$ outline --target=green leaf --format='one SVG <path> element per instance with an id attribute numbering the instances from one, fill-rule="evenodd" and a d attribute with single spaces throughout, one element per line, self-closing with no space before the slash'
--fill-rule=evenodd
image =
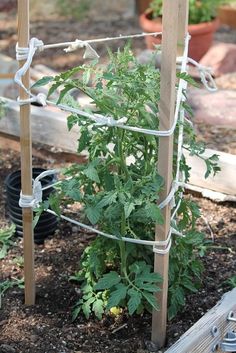
<path id="1" fill-rule="evenodd" d="M 143 291 L 142 294 L 143 296 L 152 307 L 153 308 L 156 310 L 159 310 L 159 305 L 158 305 L 156 297 L 152 294 L 146 291 Z"/>
<path id="2" fill-rule="evenodd" d="M 118 306 L 123 299 L 125 299 L 127 292 L 127 288 L 124 284 L 120 283 L 117 287 L 118 288 L 114 291 L 110 293 L 110 296 L 108 300 L 107 307 L 108 310 L 112 308 L 113 307 Z"/>
<path id="3" fill-rule="evenodd" d="M 176 75 L 177 77 L 186 81 L 193 86 L 197 87 L 199 86 L 197 82 L 188 74 L 185 72 L 178 72 Z"/>
<path id="4" fill-rule="evenodd" d="M 53 81 L 56 83 L 53 83 L 48 92 L 48 97 L 50 97 L 57 89 L 62 83 L 61 81 L 57 82 Z"/>
<path id="5" fill-rule="evenodd" d="M 156 273 L 152 272 L 154 273 L 142 273 L 137 275 L 135 282 L 138 282 L 139 280 L 139 284 L 141 282 L 145 282 L 156 283 L 161 282 L 163 281 L 161 276 L 159 275 L 161 274 Z"/>
<path id="6" fill-rule="evenodd" d="M 49 202 L 49 203 L 53 211 L 58 215 L 62 214 L 61 213 L 60 206 L 60 201 L 56 194 L 55 193 L 51 193 L 53 194 L 50 194 L 49 199 L 48 198 Z"/>
<path id="7" fill-rule="evenodd" d="M 82 308 L 81 306 L 78 306 L 73 310 L 72 315 L 72 321 L 75 321 L 79 314 Z"/>
<path id="8" fill-rule="evenodd" d="M 145 208 L 147 211 L 149 215 L 149 216 L 153 221 L 158 223 L 159 224 L 163 224 L 163 217 L 160 209 L 157 205 L 152 203 L 148 203 Z"/>
<path id="9" fill-rule="evenodd" d="M 168 319 L 171 320 L 175 317 L 178 311 L 178 307 L 172 303 L 168 308 Z"/>
<path id="10" fill-rule="evenodd" d="M 87 207 L 86 206 L 85 211 L 84 209 L 86 215 L 89 220 L 93 225 L 97 223 L 99 221 L 101 214 L 99 209 L 95 207 L 91 206 Z"/>
<path id="11" fill-rule="evenodd" d="M 189 279 L 186 277 L 184 277 L 181 282 L 181 283 L 184 287 L 192 292 L 197 293 L 198 291 L 199 290 L 195 287 L 193 282 Z"/>
<path id="12" fill-rule="evenodd" d="M 132 288 L 128 290 L 128 293 L 130 297 L 128 303 L 127 302 L 128 310 L 129 314 L 131 315 L 135 314 L 134 313 L 138 308 L 141 302 L 142 297 L 141 293 L 136 290 Z"/>
<path id="13" fill-rule="evenodd" d="M 78 141 L 79 143 L 77 151 L 79 153 L 86 149 L 88 143 L 90 139 L 90 135 L 89 135 L 88 131 L 84 130 L 81 130 L 81 134 Z"/>
<path id="14" fill-rule="evenodd" d="M 82 310 L 86 318 L 87 319 L 88 319 L 91 313 L 91 306 L 88 302 L 87 300 L 82 306 Z"/>
<path id="15" fill-rule="evenodd" d="M 67 117 L 67 125 L 69 132 L 72 128 L 72 127 L 78 123 L 78 117 L 75 115 L 71 115 Z"/>
<path id="16" fill-rule="evenodd" d="M 154 293 L 160 291 L 160 288 L 157 286 L 153 284 L 147 283 L 143 284 L 138 288 L 148 291 L 149 292 L 150 292 Z"/>
<path id="17" fill-rule="evenodd" d="M 180 287 L 178 286 L 175 290 L 173 294 L 172 294 L 175 299 L 180 306 L 184 306 L 185 304 L 185 299 L 184 290 Z"/>
<path id="18" fill-rule="evenodd" d="M 63 90 L 61 90 L 59 97 L 58 101 L 57 99 L 57 104 L 60 104 L 63 99 L 69 91 L 73 89 L 74 87 L 73 85 L 67 84 Z"/>
<path id="19" fill-rule="evenodd" d="M 98 183 L 100 183 L 100 180 L 96 169 L 91 165 L 90 165 L 85 169 L 83 170 L 83 174 L 87 176 L 89 179 Z"/>
<path id="20" fill-rule="evenodd" d="M 117 192 L 112 191 L 108 193 L 100 200 L 98 205 L 100 206 L 98 207 L 102 207 L 101 208 L 111 204 L 115 203 L 117 199 Z"/>
<path id="21" fill-rule="evenodd" d="M 40 214 L 39 216 L 38 214 L 34 216 L 33 221 L 33 230 L 35 228 L 40 218 Z"/>
<path id="22" fill-rule="evenodd" d="M 32 88 L 36 88 L 46 85 L 54 79 L 54 77 L 52 76 L 47 76 L 43 77 L 43 78 L 39 80 L 30 87 Z"/>
<path id="23" fill-rule="evenodd" d="M 130 216 L 131 212 L 135 209 L 135 206 L 133 202 L 128 202 L 130 203 L 125 203 L 124 206 L 125 217 L 126 219 Z"/>
<path id="24" fill-rule="evenodd" d="M 113 286 L 118 284 L 121 280 L 121 278 L 117 272 L 113 271 L 111 271 L 103 276 L 98 282 L 95 286 L 95 290 L 100 290 L 109 289 L 113 287 Z"/>
<path id="25" fill-rule="evenodd" d="M 94 312 L 96 316 L 100 320 L 102 319 L 102 315 L 104 312 L 104 304 L 103 300 L 99 299 L 96 299 L 93 304 L 92 309 Z"/>
<path id="26" fill-rule="evenodd" d="M 0 250 L 0 259 L 3 259 L 6 255 L 9 247 L 5 244 L 3 244 L 2 248 Z"/>
<path id="27" fill-rule="evenodd" d="M 90 70 L 86 70 L 85 72 L 84 70 L 83 77 L 83 83 L 84 85 L 88 85 L 90 78 Z"/>

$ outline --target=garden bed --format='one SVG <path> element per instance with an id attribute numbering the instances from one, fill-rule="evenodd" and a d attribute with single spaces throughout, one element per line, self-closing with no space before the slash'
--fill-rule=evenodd
<path id="1" fill-rule="evenodd" d="M 55 236 L 48 238 L 43 245 L 36 245 L 35 254 L 35 263 L 37 287 L 36 305 L 28 308 L 24 306 L 24 294 L 22 289 L 14 288 L 7 291 L 3 298 L 0 313 L 0 353 L 30 353 L 82 353 L 89 352 L 93 353 L 104 352 L 148 353 L 151 330 L 151 314 L 145 314 L 140 317 L 135 316 L 128 318 L 125 312 L 120 316 L 116 317 L 106 316 L 100 321 L 94 318 L 87 320 L 82 316 L 72 323 L 72 314 L 73 306 L 78 298 L 79 286 L 68 281 L 69 276 L 78 270 L 78 264 L 84 248 L 95 236 L 90 233 L 86 233 L 82 230 L 65 222 L 61 222 Z M 198 202 L 202 210 L 203 217 L 199 220 L 198 229 L 204 232 L 211 242 L 208 248 L 207 255 L 204 259 L 205 269 L 202 279 L 202 287 L 198 293 L 188 296 L 184 310 L 167 325 L 167 346 L 171 345 L 221 298 L 223 293 L 231 289 L 227 280 L 235 274 L 236 213 L 235 204 L 230 203 L 217 204 L 190 194 L 187 196 L 192 198 Z M 78 25 L 77 21 L 71 21 L 65 24 L 65 20 L 57 20 L 46 22 L 42 20 L 35 22 L 32 26 L 32 36 L 36 35 L 47 42 L 75 39 L 77 33 L 83 33 L 83 37 L 103 36 L 106 32 L 108 24 L 103 22 L 90 23 L 85 21 Z M 16 239 L 8 254 L 1 262 L 1 269 L 0 280 L 19 278 L 23 276 L 22 256 L 23 252 L 22 240 Z M 236 154 L 235 149 L 234 134 L 227 129 L 218 131 L 215 127 L 204 128 L 199 125 L 200 137 L 204 135 L 205 139 L 210 143 L 210 147 Z M 20 154 L 9 145 L 7 149 L 2 146 L 0 165 L 0 176 L 1 186 L 8 173 L 20 168 Z M 64 166 L 68 163 L 60 155 L 49 153 L 35 146 L 33 161 L 33 165 L 47 168 Z M 61 70 L 80 62 L 80 58 L 77 53 L 67 57 L 55 52 L 49 54 L 53 69 Z M 16 39 L 14 24 L 1 31 L 1 46 L 6 54 L 13 55 L 12 49 Z M 128 27 L 126 21 L 118 19 L 109 24 L 111 30 L 109 34 L 128 33 L 138 31 L 137 22 L 133 20 Z M 3 197 L 0 201 L 0 227 L 5 226 L 8 222 L 5 212 L 5 205 Z M 48 54 L 44 53 L 43 58 L 38 59 L 40 63 L 48 63 Z M 68 208 L 66 212 L 74 217 L 78 216 L 75 210 Z M 137 51 L 142 50 L 143 42 L 138 41 Z M 100 47 L 99 52 L 102 56 L 106 47 Z M 61 33 L 62 22 L 66 30 Z"/>
<path id="2" fill-rule="evenodd" d="M 45 245 L 36 245 L 35 263 L 37 284 L 37 294 L 36 305 L 28 308 L 24 306 L 24 294 L 22 289 L 14 288 L 8 291 L 3 298 L 0 313 L 0 351 L 5 353 L 32 352 L 36 353 L 89 352 L 93 353 L 104 352 L 136 352 L 141 353 L 148 352 L 146 342 L 150 339 L 151 327 L 151 317 L 148 313 L 140 317 L 127 318 L 126 314 L 116 318 L 105 316 L 101 322 L 95 319 L 87 320 L 81 316 L 73 323 L 71 319 L 72 310 L 78 296 L 78 286 L 68 281 L 68 277 L 78 269 L 78 263 L 83 249 L 94 236 L 68 223 L 61 222 L 55 236 L 49 238 L 45 241 Z M 235 274 L 236 267 L 235 260 L 236 236 L 236 207 L 233 203 L 216 204 L 208 200 L 189 195 L 200 204 L 203 216 L 199 222 L 198 228 L 205 233 L 208 238 L 215 241 L 209 244 L 207 255 L 204 259 L 205 269 L 202 280 L 202 287 L 200 292 L 189 296 L 184 309 L 175 319 L 168 323 L 167 334 L 168 339 L 167 346 L 171 345 L 175 341 L 221 298 L 222 294 L 232 288 L 225 282 Z M 21 239 L 16 239 L 6 258 L 1 261 L 1 280 L 12 278 L 20 278 L 23 274 L 22 263 L 23 247 Z M 20 154 L 15 150 L 9 148 L 1 152 L 0 182 L 3 186 L 4 179 L 10 172 L 19 168 Z M 49 168 L 53 165 L 58 167 L 67 163 L 58 157 L 56 153 L 49 154 L 35 145 L 34 152 L 33 165 Z M 1 198 L 0 221 L 1 228 L 7 224 L 4 200 Z M 66 211 L 76 217 L 77 215 L 70 208 Z"/>

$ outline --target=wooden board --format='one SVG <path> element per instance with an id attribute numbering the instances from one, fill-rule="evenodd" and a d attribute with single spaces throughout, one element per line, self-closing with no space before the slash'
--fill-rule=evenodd
<path id="1" fill-rule="evenodd" d="M 25 298 L 25 305 L 34 305 L 36 296 L 35 283 L 34 256 L 34 242 L 33 219 L 33 211 L 30 206 L 22 208 L 23 232 L 24 263 L 24 276 Z M 20 135 L 21 157 L 21 189 L 22 195 L 32 196 L 32 139 L 30 119 L 31 117 L 31 105 L 30 103 L 20 106 L 20 112 L 19 116 L 20 124 Z M 27 47 L 29 40 L 29 0 L 18 0 L 18 43 L 20 48 L 23 48 Z M 22 82 L 24 89 L 20 86 L 19 93 L 20 100 L 28 99 L 29 97 L 28 91 L 30 86 L 30 82 L 29 69 L 22 75 Z M 19 67 L 23 67 L 27 59 L 19 60 Z"/>
<path id="2" fill-rule="evenodd" d="M 79 128 L 74 127 L 69 133 L 67 127 L 67 118 L 68 114 L 61 111 L 61 110 L 54 108 L 51 110 L 48 108 L 39 107 L 35 106 L 31 106 L 31 116 L 32 138 L 33 143 L 37 142 L 58 148 L 64 151 L 76 152 L 77 148 L 77 141 L 79 137 Z M 9 135 L 19 136 L 20 134 L 19 105 L 14 100 L 6 100 L 6 103 L 3 116 L 0 120 L 0 131 Z"/>
<path id="3" fill-rule="evenodd" d="M 206 149 L 205 153 L 202 155 L 205 157 L 209 157 L 214 154 L 217 154 L 219 157 L 219 164 L 221 171 L 214 176 L 211 176 L 205 179 L 204 176 L 206 169 L 205 162 L 199 158 L 195 156 L 190 156 L 188 152 L 184 151 L 185 159 L 186 157 L 187 164 L 191 166 L 190 177 L 189 184 L 199 187 L 230 195 L 236 195 L 236 184 L 235 180 L 236 162 L 236 155 L 229 154 L 224 152 L 221 152 L 210 149 Z"/>
<path id="4" fill-rule="evenodd" d="M 196 323 L 171 347 L 164 353 L 212 353 L 214 346 L 220 343 L 227 332 L 236 328 L 236 323 L 234 323 L 227 321 L 227 317 L 230 311 L 234 311 L 234 317 L 236 317 L 236 288 L 230 292 L 226 293 L 218 304 L 209 311 Z M 211 331 L 215 325 L 218 329 L 218 334 L 214 338 Z M 222 352 L 219 348 L 216 352 L 220 353 Z"/>
<path id="5" fill-rule="evenodd" d="M 159 121 L 159 130 L 169 130 L 173 124 L 174 118 L 176 91 L 175 92 L 176 74 L 176 61 L 178 41 L 182 42 L 183 38 L 180 39 L 185 31 L 185 23 L 182 18 L 187 18 L 185 11 L 187 11 L 187 0 L 182 1 L 184 6 L 180 6 L 181 1 L 166 0 L 163 4 L 162 33 L 162 53 L 161 72 L 160 93 L 159 110 L 160 114 Z M 166 336 L 167 308 L 168 282 L 169 254 L 168 252 L 165 254 L 155 253 L 154 260 L 154 271 L 161 275 L 163 280 L 160 286 L 160 291 L 156 295 L 157 301 L 159 305 L 159 310 L 154 310 L 152 317 L 152 342 L 159 347 L 164 347 Z M 163 189 L 160 195 L 160 202 L 164 200 L 170 192 L 172 184 L 173 145 L 174 139 L 173 135 L 166 137 L 159 137 L 158 160 L 158 172 L 163 178 L 165 182 Z M 166 241 L 168 237 L 170 226 L 170 219 L 171 209 L 169 204 L 162 209 L 163 221 L 162 225 L 156 224 L 155 240 Z M 182 30 L 178 29 L 183 26 Z M 180 24 L 180 18 L 182 21 Z"/>

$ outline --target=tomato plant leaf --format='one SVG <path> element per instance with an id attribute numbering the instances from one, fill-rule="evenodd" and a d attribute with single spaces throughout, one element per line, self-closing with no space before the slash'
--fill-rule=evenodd
<path id="1" fill-rule="evenodd" d="M 131 315 L 135 314 L 134 313 L 138 308 L 141 302 L 142 297 L 141 293 L 133 288 L 132 288 L 128 290 L 128 293 L 130 297 L 127 304 L 129 314 Z"/>
<path id="2" fill-rule="evenodd" d="M 124 284 L 120 283 L 117 287 L 117 289 L 111 292 L 111 293 L 108 300 L 107 307 L 108 310 L 112 308 L 113 307 L 118 306 L 123 299 L 125 299 L 127 292 L 127 288 Z"/>
<path id="3" fill-rule="evenodd" d="M 117 272 L 113 271 L 111 271 L 103 276 L 97 283 L 94 288 L 96 289 L 94 290 L 100 290 L 109 289 L 115 285 L 117 285 L 121 280 L 121 278 Z"/>
<path id="4" fill-rule="evenodd" d="M 55 78 L 52 76 L 44 76 L 43 78 L 39 80 L 30 87 L 32 88 L 36 88 L 41 87 L 48 84 L 50 82 Z"/>

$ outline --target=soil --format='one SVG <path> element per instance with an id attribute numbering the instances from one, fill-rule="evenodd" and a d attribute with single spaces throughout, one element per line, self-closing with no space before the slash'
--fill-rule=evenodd
<path id="1" fill-rule="evenodd" d="M 100 322 L 94 318 L 86 320 L 81 316 L 74 322 L 70 319 L 73 307 L 78 297 L 78 285 L 68 281 L 68 277 L 78 270 L 80 256 L 86 245 L 95 236 L 65 222 L 60 222 L 58 229 L 53 236 L 48 237 L 43 245 L 35 245 L 35 267 L 37 287 L 36 306 L 25 307 L 23 290 L 16 287 L 7 291 L 3 297 L 0 313 L 0 353 L 106 353 L 110 352 L 125 353 L 146 353 L 150 352 L 151 316 L 147 314 L 130 318 L 125 314 L 120 318 L 105 317 Z M 209 200 L 201 198 L 197 195 L 187 195 L 200 204 L 202 215 L 198 223 L 198 229 L 204 232 L 211 242 L 203 261 L 205 268 L 202 278 L 202 289 L 197 293 L 188 296 L 183 310 L 167 326 L 167 347 L 174 343 L 179 337 L 220 300 L 223 294 L 232 288 L 226 281 L 236 273 L 235 251 L 236 247 L 236 205 L 232 203 L 217 204 Z M 36 35 L 47 43 L 75 39 L 75 33 L 86 33 L 86 37 L 101 36 L 105 34 L 113 35 L 140 32 L 136 19 L 126 20 L 120 16 L 111 22 L 83 20 L 80 24 L 76 21 L 56 18 L 53 20 L 41 19 L 32 23 L 31 36 Z M 200 139 L 204 139 L 213 148 L 236 154 L 235 133 L 227 129 L 202 125 L 196 126 Z M 0 281 L 23 277 L 22 257 L 23 253 L 23 244 L 21 238 L 14 238 L 14 243 L 7 255 L 1 262 Z M 19 142 L 6 143 L 2 138 L 0 165 L 0 183 L 3 187 L 5 177 L 10 173 L 20 168 Z M 70 162 L 70 157 L 47 150 L 36 144 L 33 150 L 33 165 L 48 168 L 64 166 Z M 16 41 L 15 19 L 11 17 L 0 21 L 0 47 L 4 53 L 14 57 L 14 45 Z M 60 52 L 46 53 L 35 60 L 50 66 L 54 69 L 61 70 L 82 62 L 76 53 L 67 57 Z M 0 229 L 9 224 L 4 198 L 0 198 Z M 231 31 L 221 30 L 226 41 L 232 42 L 235 34 Z M 144 48 L 144 41 L 138 40 L 135 47 L 137 53 Z M 101 56 L 105 53 L 105 48 L 100 45 L 98 49 Z M 221 34 L 220 30 L 217 35 L 217 41 Z M 75 217 L 73 210 L 68 211 Z M 84 40 L 85 35 L 79 37 Z"/>
<path id="2" fill-rule="evenodd" d="M 37 289 L 36 305 L 31 307 L 24 306 L 24 294 L 22 289 L 14 288 L 6 292 L 2 299 L 2 308 L 0 312 L 0 353 L 7 353 L 54 353 L 61 353 L 110 352 L 141 353 L 150 352 L 147 348 L 150 339 L 151 325 L 151 317 L 148 313 L 140 317 L 128 318 L 125 314 L 117 319 L 110 317 L 106 317 L 100 322 L 94 318 L 86 321 L 81 315 L 74 323 L 71 319 L 71 314 L 78 295 L 78 286 L 68 281 L 68 277 L 78 270 L 80 256 L 87 243 L 93 238 L 93 234 L 85 233 L 80 229 L 65 222 L 60 222 L 59 226 L 54 235 L 46 239 L 44 245 L 35 245 L 35 265 Z M 202 288 L 199 293 L 188 296 L 184 310 L 167 325 L 167 346 L 171 345 L 178 338 L 212 307 L 217 303 L 224 293 L 230 290 L 227 280 L 235 274 L 236 266 L 235 258 L 236 240 L 236 208 L 234 203 L 217 204 L 208 200 L 188 195 L 200 205 L 202 212 L 198 227 L 212 242 L 203 261 L 205 268 L 202 279 Z M 23 244 L 21 238 L 15 238 L 14 243 L 8 254 L 1 262 L 1 280 L 23 277 L 22 259 L 23 251 Z M 9 148 L 2 150 L 0 164 L 0 178 L 2 186 L 6 176 L 20 167 L 20 155 L 18 151 Z M 53 161 L 54 166 L 64 165 L 68 163 L 61 156 L 56 154 L 48 156 L 48 151 L 42 150 L 39 146 L 35 146 L 33 155 L 41 155 L 33 157 L 33 165 L 51 168 Z M 8 222 L 4 199 L 0 200 L 0 225 L 2 229 Z M 72 213 L 72 218 L 77 215 Z"/>

